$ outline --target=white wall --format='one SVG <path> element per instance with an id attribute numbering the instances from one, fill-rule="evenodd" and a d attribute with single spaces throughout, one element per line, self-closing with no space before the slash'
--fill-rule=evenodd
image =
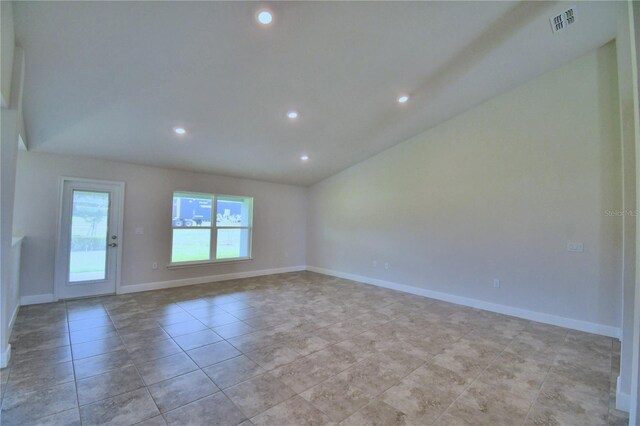
<path id="1" fill-rule="evenodd" d="M 633 367 L 631 370 L 632 378 L 629 409 L 630 415 L 630 424 L 640 424 L 640 267 L 640 240 L 637 240 L 636 253 L 636 279 L 634 299 L 633 319 L 628 319 L 625 314 L 624 322 L 633 321 L 634 328 L 631 338 L 634 346 L 630 349 L 633 353 L 632 360 Z M 634 99 L 631 113 L 634 117 L 636 165 L 640 160 L 640 73 L 639 69 L 640 61 L 640 3 L 628 1 L 629 27 L 628 33 L 631 41 L 630 64 L 633 71 L 634 81 L 633 91 Z M 640 189 L 640 175 L 636 174 L 637 201 L 640 198 L 637 194 Z M 640 217 L 636 217 L 637 221 L 636 225 L 640 224 Z"/>
<path id="2" fill-rule="evenodd" d="M 19 152 L 16 191 L 14 230 L 17 235 L 24 235 L 21 287 L 23 296 L 47 294 L 53 293 L 53 284 L 57 221 L 59 176 L 126 181 L 124 217 L 124 234 L 120 239 L 123 248 L 122 281 L 123 286 L 197 277 L 304 265 L 306 257 L 306 188 L 299 187 L 122 163 L 29 152 Z M 200 192 L 254 196 L 253 261 L 211 265 L 169 270 L 164 267 L 170 261 L 172 195 L 173 190 L 186 190 Z M 144 227 L 144 235 L 135 235 L 135 227 Z M 158 261 L 159 269 L 151 270 L 151 263 Z"/>
<path id="3" fill-rule="evenodd" d="M 4 310 L 12 293 L 12 277 L 13 273 L 12 250 L 12 232 L 15 182 L 16 176 L 16 159 L 18 151 L 18 111 L 2 107 L 0 121 L 0 234 L 0 305 Z M 0 367 L 5 367 L 9 362 L 11 351 L 9 340 L 11 332 L 10 322 L 1 321 L 0 328 Z M 0 315 L 5 316 L 3 311 Z"/>
<path id="4" fill-rule="evenodd" d="M 622 218 L 605 216 L 605 211 L 622 209 L 621 174 L 615 44 L 611 43 L 564 66 L 496 98 L 311 187 L 309 202 L 307 265 L 357 275 L 586 322 L 600 332 L 617 331 L 621 324 Z M 567 242 L 584 242 L 585 253 L 567 253 Z M 493 278 L 501 279 L 501 289 L 493 288 Z"/>
<path id="5" fill-rule="evenodd" d="M 13 12 L 13 2 L 9 1 L 2 1 L 0 4 L 0 49 L 1 53 L 0 58 L 0 92 L 2 103 L 2 107 L 8 107 L 10 102 L 12 85 L 12 76 L 15 40 Z"/>
<path id="6" fill-rule="evenodd" d="M 494 99 L 310 188 L 308 212 L 306 188 L 113 162 L 25 152 L 19 154 L 14 232 L 25 237 L 22 271 L 22 295 L 53 294 L 53 280 L 59 175 L 127 181 L 122 274 L 123 286 L 303 265 L 318 267 L 567 318 L 615 329 L 621 325 L 622 218 L 605 216 L 605 211 L 622 209 L 622 172 L 619 133 L 615 47 L 613 43 Z M 172 270 L 164 268 L 170 257 L 170 210 L 172 190 L 186 190 L 255 196 L 254 261 Z M 585 253 L 568 253 L 565 246 L 572 240 L 585 244 Z M 146 228 L 143 236 L 134 235 L 135 226 Z M 499 278 L 503 287 L 494 290 L 492 280 Z M 155 260 L 161 265 L 157 271 L 150 268 Z"/>
<path id="7" fill-rule="evenodd" d="M 620 111 L 621 144 L 623 152 L 623 202 L 626 209 L 633 210 L 637 209 L 636 192 L 635 155 L 636 133 L 635 123 L 634 100 L 634 81 L 637 77 L 633 43 L 632 18 L 630 14 L 631 3 L 619 2 L 618 30 L 616 45 Z M 617 383 L 616 406 L 619 410 L 629 411 L 630 401 L 634 322 L 634 297 L 636 282 L 636 216 L 623 216 L 624 240 L 623 244 L 624 266 L 623 270 L 622 325 L 622 341 L 620 365 L 620 375 Z"/>
<path id="8" fill-rule="evenodd" d="M 8 2 L 2 2 L 0 10 L 0 64 L 2 105 L 0 121 L 0 223 L 0 306 L 6 307 L 12 291 L 12 234 L 16 163 L 20 126 L 22 122 L 20 91 L 16 90 L 11 91 L 12 86 L 22 87 L 23 63 L 19 64 L 19 73 L 14 74 L 14 35 L 12 3 Z M 0 367 L 5 367 L 10 359 L 11 348 L 8 342 L 11 331 L 8 321 L 2 321 L 0 328 Z"/>

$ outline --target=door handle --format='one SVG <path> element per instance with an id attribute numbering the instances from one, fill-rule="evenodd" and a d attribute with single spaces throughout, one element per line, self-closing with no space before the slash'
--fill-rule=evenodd
<path id="1" fill-rule="evenodd" d="M 110 247 L 116 247 L 117 245 L 117 243 L 111 243 L 107 245 Z"/>

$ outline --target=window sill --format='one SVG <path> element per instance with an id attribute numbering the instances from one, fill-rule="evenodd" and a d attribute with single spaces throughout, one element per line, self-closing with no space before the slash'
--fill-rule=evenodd
<path id="1" fill-rule="evenodd" d="M 166 265 L 167 269 L 178 269 L 196 267 L 208 266 L 220 264 L 226 264 L 233 263 L 246 262 L 254 259 L 251 257 L 247 257 L 243 258 L 238 258 L 226 260 L 197 261 L 193 262 L 188 262 L 170 263 Z"/>

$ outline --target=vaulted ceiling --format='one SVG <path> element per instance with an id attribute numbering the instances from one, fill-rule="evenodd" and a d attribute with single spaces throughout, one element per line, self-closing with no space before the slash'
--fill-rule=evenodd
<path id="1" fill-rule="evenodd" d="M 495 96 L 610 41 L 616 36 L 616 2 L 578 2 L 576 23 L 560 33 L 552 33 L 549 18 L 576 4 L 557 2 L 155 2 L 15 2 L 16 39 L 26 52 L 24 111 L 30 150 L 101 158 L 302 185 L 313 184 Z M 271 10 L 275 20 L 268 26 L 260 26 L 254 17 L 262 7 Z M 395 99 L 404 92 L 411 95 L 408 103 L 400 106 Z M 285 117 L 289 109 L 300 112 L 296 121 Z M 188 130 L 182 137 L 173 132 L 177 125 Z M 310 155 L 307 162 L 299 160 L 302 154 Z"/>

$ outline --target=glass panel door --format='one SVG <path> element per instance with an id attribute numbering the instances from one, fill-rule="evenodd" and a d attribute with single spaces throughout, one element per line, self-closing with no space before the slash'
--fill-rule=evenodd
<path id="1" fill-rule="evenodd" d="M 88 281 L 97 281 L 107 279 L 107 270 L 109 219 L 110 193 L 78 190 L 73 190 L 72 201 L 72 210 L 70 244 L 69 269 L 68 283 L 78 283 Z"/>
<path id="2" fill-rule="evenodd" d="M 61 178 L 61 201 L 58 246 L 56 252 L 56 261 L 55 280 L 56 298 L 65 299 L 110 294 L 115 293 L 119 274 L 119 260 L 122 256 L 120 238 L 122 227 L 124 188 L 124 183 L 74 178 Z"/>

